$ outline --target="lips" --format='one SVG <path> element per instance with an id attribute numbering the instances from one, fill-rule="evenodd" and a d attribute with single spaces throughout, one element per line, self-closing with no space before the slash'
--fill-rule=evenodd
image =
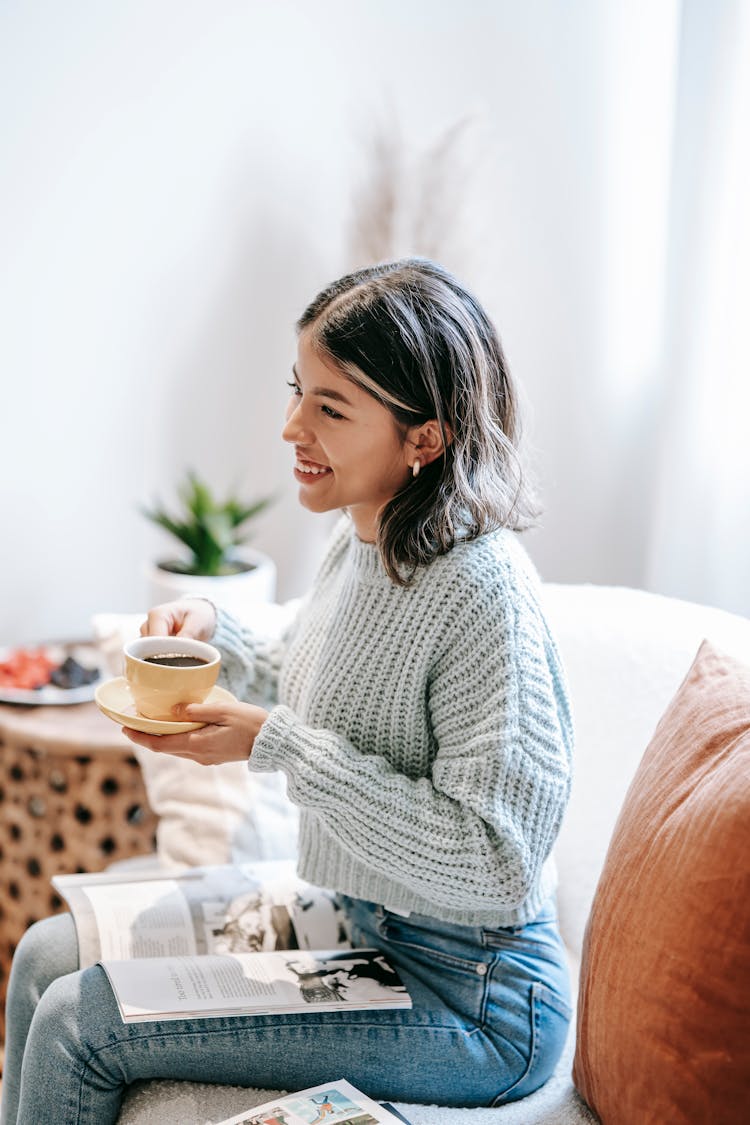
<path id="1" fill-rule="evenodd" d="M 303 477 L 316 479 L 322 476 L 328 475 L 332 473 L 330 466 L 324 465 L 301 457 L 297 454 L 295 465 L 295 474 Z"/>

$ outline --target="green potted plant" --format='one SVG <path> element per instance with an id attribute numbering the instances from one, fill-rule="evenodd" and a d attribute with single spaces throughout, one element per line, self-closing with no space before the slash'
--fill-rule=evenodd
<path id="1" fill-rule="evenodd" d="M 189 594 L 201 595 L 238 613 L 249 603 L 274 600 L 277 568 L 269 556 L 245 546 L 250 536 L 246 526 L 272 503 L 271 496 L 247 503 L 232 495 L 219 501 L 208 485 L 190 470 L 177 491 L 181 509 L 174 514 L 159 503 L 141 509 L 144 516 L 179 541 L 184 549 L 181 557 L 159 560 L 150 569 L 150 600 L 153 605 Z"/>

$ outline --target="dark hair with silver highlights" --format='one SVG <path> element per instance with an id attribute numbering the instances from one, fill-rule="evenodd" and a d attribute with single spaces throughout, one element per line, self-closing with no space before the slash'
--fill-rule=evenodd
<path id="1" fill-rule="evenodd" d="M 381 510 L 376 542 L 391 580 L 407 585 L 416 568 L 449 551 L 458 540 L 467 540 L 503 526 L 520 531 L 534 523 L 538 510 L 518 453 L 520 435 L 517 396 L 496 330 L 477 300 L 443 266 L 414 257 L 355 271 L 328 286 L 311 303 L 298 321 L 298 331 L 308 331 L 311 344 L 321 358 L 387 406 L 403 430 L 436 418 L 442 433 L 445 452 L 427 466 Z"/>

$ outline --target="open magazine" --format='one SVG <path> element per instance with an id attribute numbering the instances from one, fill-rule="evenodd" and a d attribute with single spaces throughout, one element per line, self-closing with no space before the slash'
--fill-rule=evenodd
<path id="1" fill-rule="evenodd" d="M 294 1094 L 284 1095 L 224 1121 L 218 1125 L 374 1125 L 410 1122 L 390 1105 L 376 1103 L 345 1080 L 313 1087 Z"/>
<path id="2" fill-rule="evenodd" d="M 297 878 L 292 861 L 193 868 L 173 874 L 155 873 L 139 877 L 116 873 L 53 876 L 52 883 L 70 907 L 77 930 L 81 968 L 99 962 L 109 977 L 124 1022 L 265 1013 L 411 1007 L 411 1000 L 395 970 L 380 950 L 351 948 L 342 914 L 331 892 L 308 884 Z"/>

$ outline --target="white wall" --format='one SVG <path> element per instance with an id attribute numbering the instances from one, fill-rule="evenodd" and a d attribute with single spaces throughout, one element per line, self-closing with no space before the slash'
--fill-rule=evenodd
<path id="1" fill-rule="evenodd" d="M 484 141 L 476 176 L 480 252 L 466 272 L 495 317 L 528 399 L 548 515 L 528 542 L 545 578 L 640 584 L 651 451 L 647 423 L 655 397 L 663 217 L 668 201 L 667 137 L 672 113 L 671 64 L 678 4 L 540 0 L 450 4 L 427 0 L 219 0 L 129 0 L 121 2 L 33 0 L 0 5 L 1 188 L 0 643 L 86 634 L 95 610 L 136 610 L 146 603 L 143 563 L 168 545 L 137 511 L 156 495 L 168 499 L 185 466 L 194 466 L 220 489 L 237 482 L 249 497 L 275 491 L 280 500 L 259 523 L 254 544 L 277 557 L 282 598 L 303 590 L 319 558 L 327 524 L 297 508 L 289 452 L 278 439 L 294 347 L 293 321 L 318 289 L 348 266 L 346 239 L 352 196 L 364 170 L 359 142 L 373 119 L 392 113 L 416 150 L 465 112 L 480 115 Z"/>

